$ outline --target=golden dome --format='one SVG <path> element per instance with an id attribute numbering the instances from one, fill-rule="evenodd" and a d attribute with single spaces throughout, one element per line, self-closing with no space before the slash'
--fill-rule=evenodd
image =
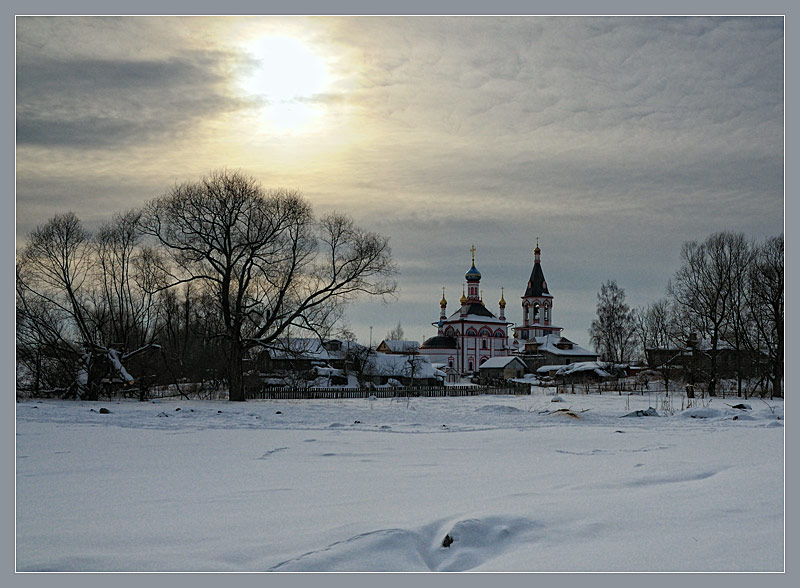
<path id="1" fill-rule="evenodd" d="M 506 302 L 504 298 L 504 288 L 501 288 L 501 298 L 499 302 L 500 307 L 504 307 L 506 304 Z"/>
<path id="2" fill-rule="evenodd" d="M 466 296 L 464 291 L 464 287 L 462 285 L 462 297 L 460 298 L 460 302 L 462 305 L 466 304 L 468 300 Z"/>
<path id="3" fill-rule="evenodd" d="M 445 298 L 445 288 L 443 285 L 442 291 L 443 289 L 443 294 L 442 298 L 439 305 L 443 307 L 446 306 L 447 302 Z"/>

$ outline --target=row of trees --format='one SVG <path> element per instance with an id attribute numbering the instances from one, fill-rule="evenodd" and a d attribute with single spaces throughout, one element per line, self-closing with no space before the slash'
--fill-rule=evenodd
<path id="1" fill-rule="evenodd" d="M 291 330 L 325 336 L 341 321 L 344 306 L 358 295 L 388 296 L 395 291 L 394 268 L 387 237 L 359 229 L 349 217 L 335 213 L 316 219 L 308 202 L 293 190 L 265 190 L 252 178 L 239 172 L 219 171 L 192 183 L 178 185 L 139 209 L 116 215 L 112 221 L 91 235 L 73 213 L 58 215 L 32 232 L 16 260 L 18 376 L 34 390 L 65 387 L 80 398 L 95 399 L 108 381 L 133 382 L 129 367 L 135 362 L 143 376 L 161 365 L 159 378 L 226 379 L 232 400 L 244 400 L 244 361 L 255 348 L 270 349 Z"/>
<path id="2" fill-rule="evenodd" d="M 710 395 L 715 395 L 720 377 L 720 352 L 724 349 L 733 352 L 738 391 L 741 395 L 743 377 L 756 366 L 759 376 L 775 394 L 780 395 L 783 372 L 784 337 L 784 241 L 782 236 L 770 237 L 758 243 L 750 241 L 741 233 L 718 232 L 701 241 L 685 242 L 681 250 L 681 265 L 667 285 L 667 297 L 633 310 L 626 304 L 624 291 L 613 280 L 603 284 L 598 294 L 597 317 L 590 327 L 590 339 L 603 360 L 621 363 L 647 359 L 647 350 L 685 350 L 687 343 L 694 335 L 707 343 L 697 345 L 705 359 L 701 370 L 687 374 L 689 382 L 696 379 L 704 382 Z M 667 384 L 673 371 L 670 360 L 660 353 L 653 367 L 660 369 Z"/>

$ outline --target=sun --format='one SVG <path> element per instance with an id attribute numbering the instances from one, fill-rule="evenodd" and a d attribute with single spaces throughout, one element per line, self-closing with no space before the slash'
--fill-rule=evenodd
<path id="1" fill-rule="evenodd" d="M 289 37 L 267 36 L 253 41 L 247 48 L 248 53 L 256 60 L 256 65 L 242 80 L 242 88 L 246 94 L 256 97 L 264 102 L 264 114 L 272 126 L 290 129 L 297 128 L 306 124 L 312 119 L 318 109 L 311 100 L 313 96 L 324 91 L 328 81 L 328 74 L 324 61 L 302 42 Z"/>

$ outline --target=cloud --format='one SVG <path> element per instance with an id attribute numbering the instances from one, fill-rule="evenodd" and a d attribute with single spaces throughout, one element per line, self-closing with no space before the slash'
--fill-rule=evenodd
<path id="1" fill-rule="evenodd" d="M 306 194 L 320 213 L 335 209 L 352 214 L 361 226 L 389 235 L 401 273 L 401 295 L 391 307 L 369 304 L 352 307 L 351 323 L 376 324 L 376 337 L 401 319 L 408 332 L 431 332 L 443 284 L 453 302 L 467 266 L 469 246 L 475 243 L 489 301 L 504 284 L 508 301 L 526 284 L 536 237 L 541 237 L 545 274 L 557 297 L 554 318 L 584 344 L 600 283 L 616 278 L 635 307 L 662 295 L 667 279 L 677 267 L 681 242 L 729 228 L 759 238 L 783 230 L 783 19 L 779 17 L 357 17 L 232 19 L 152 17 L 121 19 L 22 19 L 17 35 L 18 234 L 49 216 L 48 201 L 77 209 L 83 218 L 99 218 L 158 194 L 174 181 L 192 180 L 219 166 L 241 167 L 273 186 L 296 187 Z M 321 94 L 302 99 L 325 112 L 317 129 L 281 134 L 260 124 L 254 103 L 236 95 L 233 81 L 253 63 L 231 40 L 247 35 L 287 33 L 313 44 L 330 68 L 335 82 Z"/>
<path id="2" fill-rule="evenodd" d="M 230 95 L 226 88 L 229 56 L 205 52 L 188 52 L 181 56 L 164 59 L 139 61 L 124 59 L 44 59 L 18 66 L 17 77 L 17 145 L 55 146 L 82 149 L 96 149 L 164 139 L 176 134 L 182 136 L 198 120 L 245 108 L 249 103 Z"/>

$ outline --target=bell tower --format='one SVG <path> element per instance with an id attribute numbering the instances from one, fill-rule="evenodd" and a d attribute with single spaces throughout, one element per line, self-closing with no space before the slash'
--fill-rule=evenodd
<path id="1" fill-rule="evenodd" d="M 514 338 L 524 341 L 537 337 L 560 332 L 561 328 L 552 325 L 553 296 L 549 293 L 548 286 L 544 276 L 541 264 L 541 251 L 537 236 L 533 267 L 524 295 L 522 297 L 522 305 L 523 319 L 521 325 L 514 327 Z"/>

